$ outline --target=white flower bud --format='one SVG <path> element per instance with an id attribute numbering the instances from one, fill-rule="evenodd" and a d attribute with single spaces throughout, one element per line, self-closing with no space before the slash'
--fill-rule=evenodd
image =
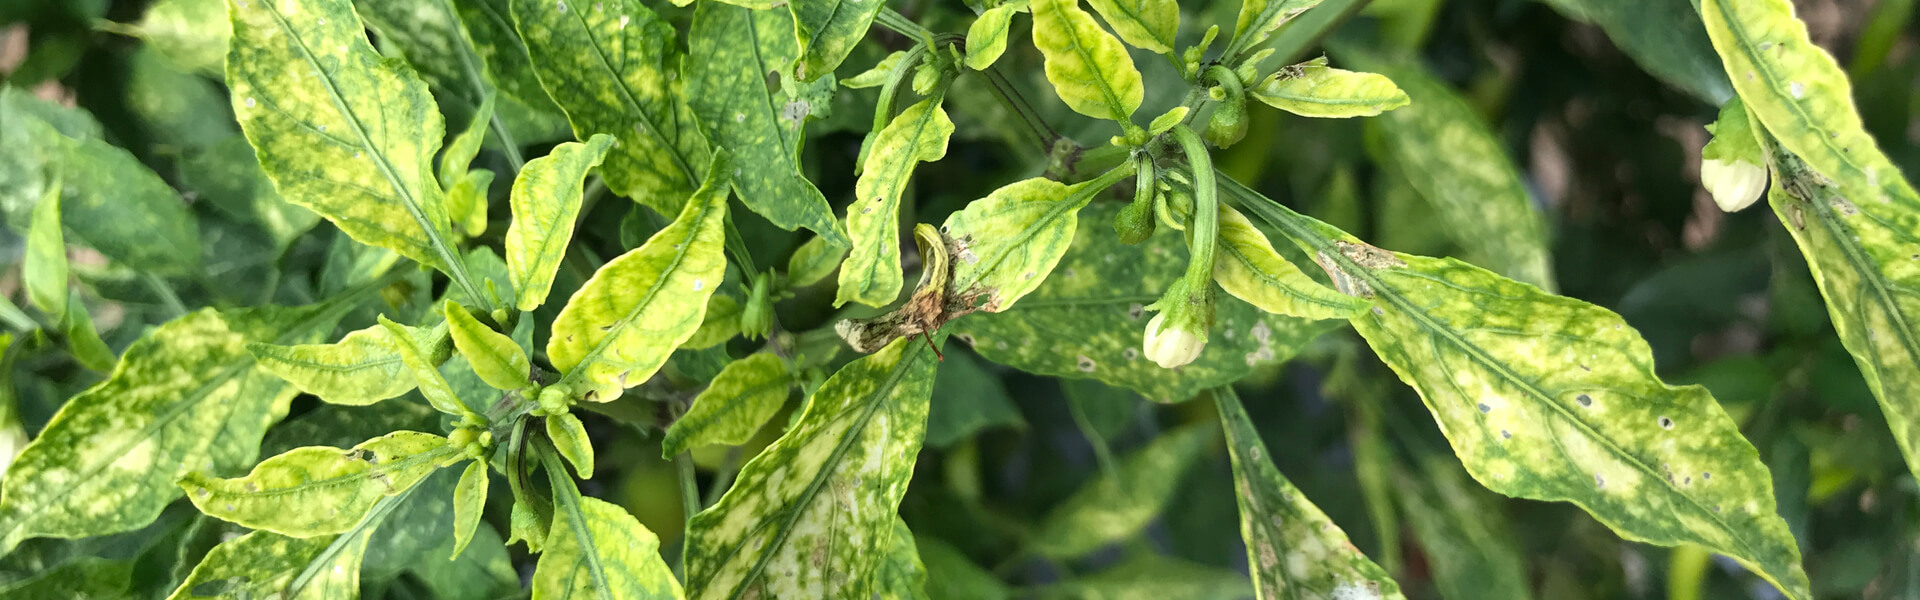
<path id="1" fill-rule="evenodd" d="M 1725 212 L 1736 212 L 1755 203 L 1767 189 L 1768 173 L 1763 167 L 1743 160 L 1724 161 L 1717 159 L 1707 159 L 1702 162 L 1700 173 L 1703 186 L 1709 191 L 1717 205 Z"/>
<path id="2" fill-rule="evenodd" d="M 1143 348 L 1145 356 L 1162 367 L 1171 369 L 1190 363 L 1197 358 L 1206 344 L 1206 340 L 1197 333 L 1177 327 L 1164 327 L 1167 313 L 1161 313 L 1154 316 L 1146 326 Z"/>

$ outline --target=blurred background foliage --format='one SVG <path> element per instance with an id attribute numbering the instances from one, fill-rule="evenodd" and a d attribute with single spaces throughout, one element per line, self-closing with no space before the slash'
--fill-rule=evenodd
<path id="1" fill-rule="evenodd" d="M 1467 161 L 1511 161 L 1549 225 L 1558 292 L 1619 311 L 1650 341 L 1663 379 L 1709 386 L 1771 467 L 1781 512 L 1799 539 L 1816 592 L 1823 598 L 1920 598 L 1920 498 L 1874 401 L 1835 335 L 1800 253 L 1768 210 L 1721 213 L 1697 183 L 1703 129 L 1732 91 L 1688 0 L 1330 0 L 1292 27 L 1334 26 L 1280 53 L 1291 60 L 1348 53 L 1379 56 L 1458 95 L 1506 153 Z M 934 597 L 1232 597 L 1249 595 L 1227 456 L 1216 435 L 1202 452 L 1163 457 L 1180 466 L 1137 476 L 1120 465 L 1162 432 L 1215 418 L 1208 399 L 1164 406 L 1090 380 L 1039 378 L 992 364 L 953 344 L 940 371 L 926 443 L 901 513 L 918 538 Z M 1239 387 L 1278 467 L 1416 598 L 1773 598 L 1777 592 L 1727 559 L 1624 541 L 1571 505 L 1503 499 L 1468 480 L 1419 400 L 1344 328 L 1325 335 L 1296 360 L 1259 369 Z M 173 185 L 192 209 L 204 251 L 199 273 L 155 277 L 76 252 L 75 267 L 100 336 L 116 350 L 185 306 L 307 302 L 337 290 L 361 255 L 330 226 L 292 237 L 270 223 L 311 216 L 270 214 L 221 86 L 217 52 L 193 44 L 203 14 L 173 6 L 163 19 L 148 0 L 6 0 L 0 3 L 0 76 L 6 85 L 93 114 L 109 142 L 127 150 Z M 1413 185 L 1377 120 L 1315 120 L 1255 109 L 1246 141 L 1216 154 L 1221 169 L 1272 197 L 1392 250 L 1473 260 Z M 1920 28 L 1913 0 L 1803 0 L 1796 3 L 1815 40 L 1847 66 L 1868 131 L 1910 177 L 1920 173 Z M 963 79 L 952 92 L 956 133 L 946 161 L 921 168 L 907 219 L 931 223 L 1002 184 L 1039 173 L 1047 158 L 976 77 Z M 659 458 L 659 437 L 609 417 L 588 420 L 603 467 L 582 491 L 622 503 L 674 550 L 684 524 L 673 466 Z M 1161 492 L 1126 499 L 1160 515 L 1142 531 L 1073 561 L 1014 553 L 1021 539 L 1043 529 L 1053 509 L 1088 482 L 1111 476 L 1140 477 L 1128 485 Z M 532 570 L 522 549 L 489 560 L 493 568 L 462 576 L 408 565 L 406 535 L 376 542 L 365 579 L 370 598 L 510 590 Z M 67 397 L 102 378 L 49 342 L 29 339 L 7 355 L 6 384 L 26 432 L 37 431 Z M 838 207 L 852 197 L 852 165 L 871 115 L 874 90 L 845 90 L 810 134 L 809 175 Z M 644 208 L 603 194 L 589 197 L 588 216 L 554 292 L 569 295 L 601 261 L 636 245 L 664 222 Z M 1104 142 L 1108 127 L 1071 115 L 1048 90 L 1021 16 L 1002 66 L 1047 121 L 1088 146 Z M 303 398 L 262 454 L 332 438 L 347 444 L 387 430 L 341 431 L 318 403 Z M 974 12 L 952 0 L 893 0 L 892 7 L 935 31 L 963 31 Z M 781 322 L 801 331 L 832 322 L 831 285 L 817 285 L 780 306 Z M 165 540 L 203 535 L 190 510 L 172 512 L 115 551 L 137 555 Z M 755 255 L 784 259 L 803 239 L 736 210 Z M 1143 56 L 1149 116 L 1175 103 L 1183 91 L 1170 67 Z M 1185 2 L 1183 39 L 1232 20 L 1237 2 Z M 877 28 L 842 70 L 846 77 L 911 42 Z M 432 293 L 422 272 L 382 292 L 393 311 L 424 310 Z M 546 147 L 568 135 L 564 126 L 529 110 L 513 124 L 522 141 Z M 475 100 L 423 67 L 451 123 L 464 123 Z M 725 357 L 682 352 L 669 368 L 677 378 L 707 380 Z M 15 266 L 24 251 L 25 214 L 8 211 L 0 252 Z M 494 222 L 481 239 L 497 241 L 505 228 L 504 183 L 495 183 Z M 684 33 L 692 10 L 649 2 Z M 0 579 L 20 578 L 38 565 L 0 559 Z M 18 266 L 0 279 L 0 291 L 21 304 Z M 22 336 L 34 318 L 15 308 L 2 317 Z M 738 459 L 719 449 L 697 457 L 706 470 Z M 510 171 L 497 147 L 481 155 L 482 166 Z M 1444 137 L 1419 152 L 1457 151 Z M 377 13 L 383 0 L 359 0 L 363 14 Z M 771 428 L 743 452 L 771 442 Z"/>

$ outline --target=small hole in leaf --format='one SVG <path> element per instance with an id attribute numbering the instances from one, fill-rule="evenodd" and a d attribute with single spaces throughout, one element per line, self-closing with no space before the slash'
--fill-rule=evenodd
<path id="1" fill-rule="evenodd" d="M 1586 394 L 1579 394 L 1576 399 L 1582 407 L 1591 407 L 1593 402 L 1591 397 Z"/>
<path id="2" fill-rule="evenodd" d="M 1488 413 L 1492 410 L 1492 407 L 1485 403 L 1479 403 L 1477 407 L 1483 414 Z"/>
<path id="3" fill-rule="evenodd" d="M 1659 425 L 1664 429 L 1670 430 L 1674 428 L 1675 424 L 1673 420 L 1665 416 L 1660 416 L 1657 420 Z"/>

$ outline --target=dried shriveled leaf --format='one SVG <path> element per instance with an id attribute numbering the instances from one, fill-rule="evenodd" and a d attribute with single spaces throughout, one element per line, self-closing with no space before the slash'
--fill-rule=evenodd
<path id="1" fill-rule="evenodd" d="M 726 211 L 728 162 L 721 153 L 714 158 L 705 184 L 692 196 L 674 222 L 651 237 L 643 245 L 607 263 L 574 294 L 554 321 L 546 353 L 555 368 L 565 374 L 560 383 L 571 387 L 573 396 L 603 403 L 617 398 L 625 388 L 638 385 L 653 375 L 671 353 L 694 334 L 703 319 L 709 297 L 722 281 L 726 264 L 722 252 Z"/>
<path id="2" fill-rule="evenodd" d="M 830 76 L 810 84 L 783 83 L 772 75 L 791 65 L 799 54 L 790 13 L 778 10 L 754 10 L 713 2 L 699 4 L 690 36 L 691 54 L 700 58 L 688 64 L 689 104 L 706 128 L 711 144 L 727 148 L 740 164 L 731 180 L 743 204 L 775 225 L 790 230 L 803 227 L 844 244 L 844 236 L 839 232 L 834 212 L 824 196 L 802 173 L 799 153 L 804 142 L 805 126 L 814 113 L 826 111 L 836 86 Z"/>
<path id="3" fill-rule="evenodd" d="M 894 302 L 903 284 L 899 243 L 899 212 L 901 195 L 917 163 L 937 161 L 944 157 L 954 125 L 940 105 L 942 97 L 936 95 L 913 105 L 895 117 L 874 139 L 862 173 L 856 183 L 856 200 L 847 207 L 847 227 L 853 246 L 840 270 L 836 306 L 851 302 L 878 307 Z"/>
<path id="4" fill-rule="evenodd" d="M 693 448 L 709 445 L 740 445 L 746 443 L 784 405 L 793 383 L 786 361 L 775 354 L 762 352 L 729 363 L 695 399 L 691 407 L 669 427 L 663 439 L 663 457 L 670 458 Z"/>
<path id="5" fill-rule="evenodd" d="M 881 560 L 920 447 L 937 362 L 922 341 L 902 339 L 841 369 L 818 390 L 790 430 L 743 467 L 734 485 L 719 502 L 690 520 L 686 566 L 690 590 L 695 598 L 730 598 L 757 592 L 761 598 L 808 597 L 869 598 L 871 581 L 845 574 L 871 573 Z"/>
<path id="6" fill-rule="evenodd" d="M 1032 3 L 1034 43 L 1045 57 L 1045 72 L 1057 95 L 1074 111 L 1093 117 L 1127 124 L 1142 101 L 1144 90 L 1140 74 L 1122 43 L 1099 26 L 1090 15 L 1078 7 L 1078 0 L 1036 0 Z"/>
<path id="7" fill-rule="evenodd" d="M 607 134 L 594 134 L 587 143 L 568 142 L 555 147 L 548 155 L 529 161 L 516 177 L 510 196 L 512 220 L 504 241 L 508 278 L 516 295 L 515 307 L 523 311 L 531 311 L 545 302 L 572 236 L 582 203 L 583 181 L 589 170 L 600 165 L 617 140 Z"/>
<path id="8" fill-rule="evenodd" d="M 251 528 L 297 537 L 339 534 L 354 528 L 381 498 L 399 495 L 461 453 L 461 449 L 449 447 L 445 437 L 410 431 L 399 431 L 363 442 L 351 449 L 317 446 L 301 448 L 261 461 L 245 478 L 222 479 L 199 471 L 188 473 L 179 483 L 190 501 L 205 514 Z"/>

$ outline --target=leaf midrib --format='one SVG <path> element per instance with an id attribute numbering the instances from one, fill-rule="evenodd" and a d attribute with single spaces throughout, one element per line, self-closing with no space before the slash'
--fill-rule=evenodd
<path id="1" fill-rule="evenodd" d="M 218 490 L 210 486 L 200 486 L 223 498 L 234 499 L 267 498 L 354 484 L 373 477 L 398 472 L 422 463 L 431 463 L 461 450 L 448 446 L 442 446 L 427 451 L 413 454 L 371 466 L 368 470 L 338 476 L 306 481 L 298 485 L 282 488 L 265 489 L 255 492 L 233 493 L 228 490 Z M 216 480 L 222 482 L 246 481 L 247 478 L 228 480 Z M 360 450 L 356 448 L 343 451 L 342 456 L 355 450 Z"/>
<path id="2" fill-rule="evenodd" d="M 898 153 L 906 155 L 899 160 L 883 163 L 878 171 L 884 173 L 876 185 L 885 185 L 881 199 L 893 218 L 883 220 L 879 227 L 884 230 L 889 223 L 895 225 L 896 236 L 883 236 L 882 244 L 897 242 L 898 205 L 913 168 L 923 160 L 921 142 L 928 126 L 936 120 L 935 116 L 941 113 L 945 89 L 943 85 L 926 99 L 915 105 L 926 104 L 927 108 L 915 121 L 911 137 L 904 137 Z M 878 279 L 872 275 L 886 264 L 879 252 L 864 266 L 868 276 L 859 287 L 862 295 L 874 288 Z M 855 205 L 848 206 L 849 218 L 861 200 L 856 198 Z"/>
<path id="3" fill-rule="evenodd" d="M 614 323 L 615 327 L 607 332 L 562 379 L 563 383 L 572 384 L 583 380 L 588 366 L 598 360 L 605 350 L 620 340 L 634 320 L 654 304 L 663 288 L 694 249 L 695 243 L 712 211 L 715 203 L 702 197 L 701 193 L 697 191 L 688 204 L 700 203 L 698 217 L 690 221 L 686 234 L 657 278 L 628 312 Z M 633 252 L 641 252 L 655 240 L 651 239 Z M 705 301 L 700 303 L 700 310 L 705 311 Z M 583 289 L 594 283 L 590 279 Z M 588 324 L 589 329 L 595 325 Z"/>
<path id="4" fill-rule="evenodd" d="M 1079 9 L 1077 4 L 1078 0 L 1055 0 L 1053 11 L 1058 11 L 1062 22 L 1058 31 L 1069 39 L 1072 45 L 1072 52 L 1079 57 L 1094 76 L 1091 83 L 1102 95 L 1112 113 L 1110 120 L 1126 123 L 1130 120 L 1130 115 L 1123 110 L 1124 104 L 1108 83 L 1109 72 L 1093 55 L 1080 36 L 1079 26 L 1086 25 L 1098 29 L 1098 24 L 1092 22 L 1092 17 Z M 1074 4 L 1062 6 L 1066 1 Z"/>
<path id="5" fill-rule="evenodd" d="M 628 86 L 621 72 L 613 67 L 592 27 L 587 23 L 579 8 L 567 12 L 580 27 L 581 35 L 586 38 L 587 46 L 592 49 L 594 58 L 604 71 L 604 76 L 614 83 L 622 98 L 641 119 L 647 122 L 648 134 L 661 142 L 674 162 L 692 185 L 697 187 L 699 183 L 697 174 L 675 143 L 666 139 L 662 134 L 665 130 L 646 107 L 640 103 L 634 93 Z M 639 29 L 645 29 L 645 23 L 633 24 Z M 658 16 L 650 16 L 656 22 Z M 669 105 L 669 115 L 672 109 Z"/>

